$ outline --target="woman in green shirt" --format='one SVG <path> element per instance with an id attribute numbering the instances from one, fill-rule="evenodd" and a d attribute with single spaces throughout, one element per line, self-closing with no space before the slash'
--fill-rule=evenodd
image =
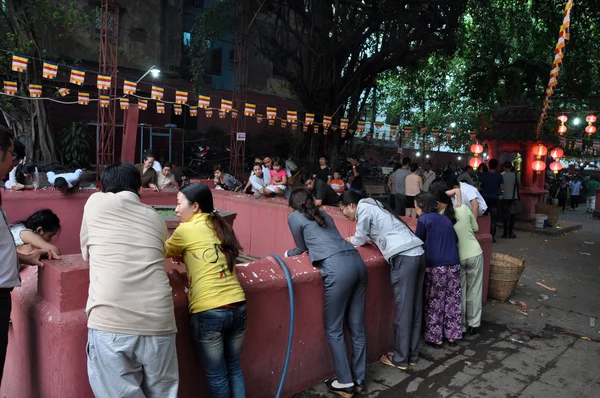
<path id="1" fill-rule="evenodd" d="M 455 208 L 447 194 L 448 188 L 444 180 L 438 179 L 431 184 L 429 190 L 437 199 L 440 213 L 446 215 L 453 222 L 455 231 L 458 237 L 458 245 L 461 268 L 461 273 L 463 332 L 477 334 L 481 322 L 483 273 L 484 261 L 483 252 L 475 234 L 478 230 L 478 225 L 472 211 L 465 205 Z"/>

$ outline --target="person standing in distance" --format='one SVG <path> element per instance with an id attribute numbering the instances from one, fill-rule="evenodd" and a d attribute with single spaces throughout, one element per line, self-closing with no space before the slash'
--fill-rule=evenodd
<path id="1" fill-rule="evenodd" d="M 406 177 L 411 174 L 410 168 L 411 158 L 405 157 L 402 161 L 402 165 L 400 169 L 396 170 L 395 175 L 395 211 L 397 215 L 401 216 L 405 216 L 406 210 Z"/>

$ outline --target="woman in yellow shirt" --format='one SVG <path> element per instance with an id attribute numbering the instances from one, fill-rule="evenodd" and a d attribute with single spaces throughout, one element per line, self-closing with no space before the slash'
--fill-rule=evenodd
<path id="1" fill-rule="evenodd" d="M 208 186 L 202 183 L 194 183 L 185 186 L 178 191 L 176 213 L 181 223 L 166 243 L 166 256 L 173 258 L 182 257 L 186 265 L 189 285 L 188 297 L 193 335 L 208 381 L 211 397 L 245 397 L 245 385 L 240 364 L 240 356 L 246 325 L 246 309 L 245 296 L 237 278 L 235 268 L 235 260 L 242 248 L 238 241 L 232 228 L 214 209 L 212 194 Z"/>

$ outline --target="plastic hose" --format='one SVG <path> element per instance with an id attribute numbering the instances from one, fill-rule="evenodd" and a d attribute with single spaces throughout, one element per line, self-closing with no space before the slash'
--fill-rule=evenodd
<path id="1" fill-rule="evenodd" d="M 290 359 L 293 339 L 294 331 L 295 308 L 293 287 L 291 274 L 285 263 L 281 257 L 271 253 L 269 256 L 274 258 L 278 263 L 284 272 L 287 282 L 289 295 L 290 305 L 289 332 L 285 359 L 282 374 L 277 392 L 275 397 L 278 398 L 280 397 L 284 386 Z"/>

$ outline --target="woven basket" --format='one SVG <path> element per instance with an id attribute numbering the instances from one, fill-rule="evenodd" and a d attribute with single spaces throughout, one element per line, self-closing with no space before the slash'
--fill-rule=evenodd
<path id="1" fill-rule="evenodd" d="M 535 214 L 544 214 L 548 216 L 548 226 L 552 227 L 557 225 L 560 215 L 560 207 L 541 203 L 537 203 L 535 207 Z"/>
<path id="2" fill-rule="evenodd" d="M 525 261 L 521 259 L 508 255 L 499 253 L 492 253 L 490 264 L 490 275 L 488 291 L 488 296 L 489 298 L 503 302 L 511 296 L 515 290 L 522 273 L 525 267 Z"/>

